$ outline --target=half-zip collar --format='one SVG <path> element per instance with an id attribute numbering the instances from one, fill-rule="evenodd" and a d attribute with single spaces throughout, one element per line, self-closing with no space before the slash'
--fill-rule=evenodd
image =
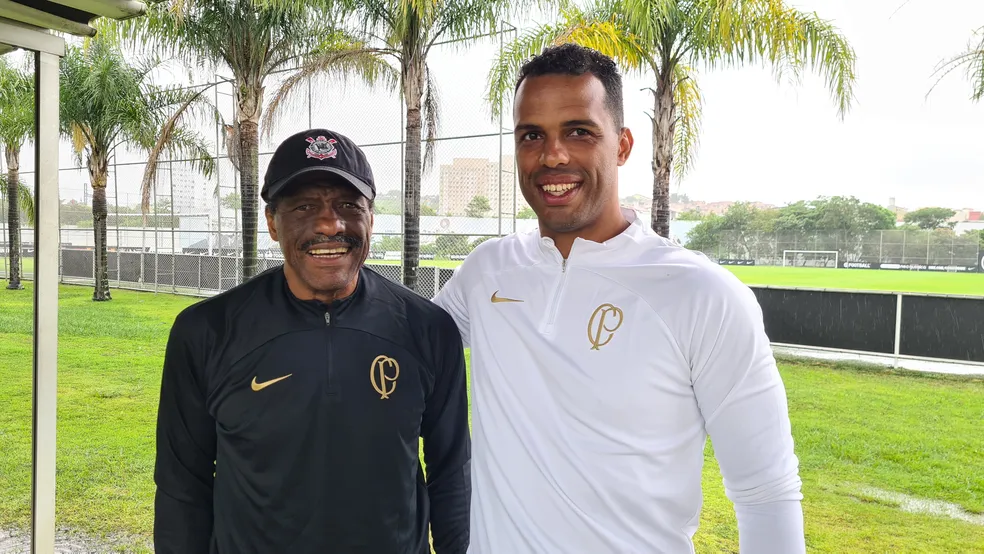
<path id="1" fill-rule="evenodd" d="M 538 227 L 532 234 L 537 243 L 537 248 L 541 255 L 541 259 L 555 263 L 566 270 L 587 260 L 594 262 L 601 261 L 594 256 L 625 251 L 625 247 L 635 243 L 645 234 L 648 228 L 635 211 L 623 208 L 622 213 L 630 223 L 623 232 L 604 242 L 596 242 L 577 237 L 573 242 L 570 254 L 565 261 L 552 239 L 541 235 Z"/>
<path id="2" fill-rule="evenodd" d="M 364 268 L 360 268 L 356 289 L 349 296 L 326 303 L 316 299 L 306 300 L 299 299 L 290 289 L 285 273 L 281 268 L 280 275 L 282 282 L 282 289 L 289 302 L 304 311 L 315 315 L 320 319 L 330 314 L 331 319 L 330 323 L 334 323 L 340 315 L 348 311 L 350 307 L 361 302 L 366 296 L 366 285 L 367 281 Z"/>

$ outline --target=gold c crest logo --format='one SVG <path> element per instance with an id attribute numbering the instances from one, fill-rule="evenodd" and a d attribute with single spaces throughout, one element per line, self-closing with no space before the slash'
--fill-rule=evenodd
<path id="1" fill-rule="evenodd" d="M 372 363 L 370 371 L 370 377 L 373 388 L 379 393 L 382 399 L 386 399 L 395 391 L 396 385 L 396 381 L 399 376 L 400 367 L 397 361 L 389 356 L 381 355 L 376 357 Z"/>
<path id="2" fill-rule="evenodd" d="M 623 311 L 619 308 L 609 303 L 605 303 L 597 307 L 592 314 L 588 324 L 588 336 L 592 346 L 591 350 L 599 350 L 601 346 L 607 345 L 613 337 L 615 332 L 621 325 L 623 321 Z M 608 333 L 607 334 L 602 341 L 604 333 Z"/>

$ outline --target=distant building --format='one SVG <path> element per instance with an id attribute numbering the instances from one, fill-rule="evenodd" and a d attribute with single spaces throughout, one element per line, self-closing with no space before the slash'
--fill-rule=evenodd
<path id="1" fill-rule="evenodd" d="M 493 161 L 485 158 L 455 158 L 452 163 L 441 166 L 439 179 L 440 195 L 438 214 L 457 216 L 465 215 L 470 202 L 477 196 L 484 196 L 489 202 L 491 209 L 487 215 L 497 215 L 501 204 L 501 215 L 510 217 L 528 205 L 520 192 L 515 179 L 514 158 L 510 156 L 503 156 L 501 166 Z"/>

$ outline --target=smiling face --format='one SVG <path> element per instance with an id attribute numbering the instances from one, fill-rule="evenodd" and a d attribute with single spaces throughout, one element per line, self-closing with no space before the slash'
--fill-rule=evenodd
<path id="1" fill-rule="evenodd" d="M 268 206 L 266 215 L 271 238 L 279 243 L 285 258 L 284 271 L 292 292 L 300 299 L 317 299 L 327 303 L 350 295 L 356 288 L 359 271 L 369 253 L 373 216 L 370 202 L 354 188 L 320 172 L 316 172 L 300 178 L 276 200 L 274 209 Z"/>
<path id="2" fill-rule="evenodd" d="M 545 75 L 528 78 L 522 82 L 515 96 L 515 124 L 516 156 L 522 193 L 538 217 L 543 235 L 555 237 L 572 233 L 593 240 L 606 240 L 624 228 L 624 218 L 618 205 L 617 168 L 626 161 L 633 145 L 629 129 L 618 129 L 606 104 L 605 89 L 601 81 L 589 72 L 579 76 L 563 75 Z"/>

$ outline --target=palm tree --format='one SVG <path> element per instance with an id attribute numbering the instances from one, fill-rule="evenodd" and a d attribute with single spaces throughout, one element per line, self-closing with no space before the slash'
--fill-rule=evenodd
<path id="1" fill-rule="evenodd" d="M 105 27 L 129 44 L 179 58 L 191 66 L 207 66 L 214 71 L 222 64 L 232 73 L 235 109 L 233 125 L 226 128 L 231 159 L 239 171 L 243 239 L 242 278 L 246 280 L 258 273 L 257 234 L 259 175 L 259 134 L 266 80 L 272 74 L 290 69 L 315 56 L 331 53 L 334 57 L 331 70 L 342 75 L 357 75 L 372 83 L 382 66 L 373 56 L 363 54 L 361 46 L 333 27 L 333 13 L 299 0 L 277 5 L 261 5 L 253 0 L 167 0 L 150 4 L 146 16 L 121 23 L 109 21 Z"/>
<path id="2" fill-rule="evenodd" d="M 406 116 L 406 138 L 404 162 L 404 201 L 403 284 L 416 291 L 419 248 L 420 189 L 422 172 L 432 165 L 439 120 L 438 90 L 427 65 L 428 54 L 438 41 L 464 41 L 479 34 L 494 32 L 509 9 L 522 10 L 522 2 L 505 0 L 307 0 L 312 3 L 329 7 L 334 6 L 342 16 L 358 20 L 361 32 L 369 37 L 372 53 L 387 56 L 397 63 L 400 71 L 399 80 Z M 271 4 L 285 6 L 298 0 L 265 0 Z M 307 66 L 309 72 L 317 71 L 321 61 L 317 59 Z M 422 151 L 422 144 L 426 139 L 426 150 Z"/>
<path id="3" fill-rule="evenodd" d="M 969 80 L 972 87 L 971 100 L 976 102 L 984 98 L 984 27 L 980 27 L 974 32 L 974 36 L 968 45 L 967 50 L 960 54 L 942 62 L 937 68 L 936 72 L 939 76 L 937 82 L 953 71 L 959 68 L 965 68 Z"/>
<path id="4" fill-rule="evenodd" d="M 813 14 L 800 12 L 782 0 L 599 0 L 586 9 L 566 5 L 562 7 L 560 22 L 535 27 L 509 45 L 495 63 L 489 75 L 488 99 L 496 116 L 504 94 L 512 88 L 513 78 L 524 60 L 550 45 L 572 42 L 595 49 L 614 58 L 630 71 L 653 76 L 655 81 L 649 90 L 654 96 L 652 123 L 652 168 L 654 180 L 651 224 L 656 232 L 665 237 L 669 235 L 669 190 L 671 169 L 682 174 L 692 166 L 698 144 L 701 108 L 701 94 L 697 82 L 697 67 L 737 67 L 747 63 L 768 62 L 780 76 L 785 70 L 797 74 L 807 63 L 824 76 L 841 117 L 845 115 L 853 98 L 855 75 L 855 55 L 847 40 L 828 22 Z"/>
<path id="5" fill-rule="evenodd" d="M 20 150 L 26 140 L 34 136 L 34 85 L 31 76 L 9 65 L 5 59 L 0 58 L 0 148 L 3 148 L 7 169 L 7 175 L 0 177 L 0 191 L 8 200 L 8 246 L 10 262 L 10 269 L 7 288 L 13 290 L 22 289 L 21 280 L 21 257 L 20 216 L 23 211 L 33 226 L 34 213 L 32 193 L 19 180 Z"/>
<path id="6" fill-rule="evenodd" d="M 106 191 L 110 160 L 120 146 L 148 151 L 149 157 L 144 180 L 151 180 L 156 171 L 157 158 L 162 152 L 194 159 L 194 166 L 208 177 L 214 169 L 214 162 L 203 139 L 179 124 L 180 116 L 200 98 L 199 93 L 185 90 L 160 88 L 151 83 L 148 74 L 157 64 L 130 65 L 120 50 L 110 42 L 97 38 L 80 47 L 69 47 L 61 65 L 61 92 L 60 117 L 62 134 L 70 138 L 80 162 L 85 158 L 93 191 L 92 211 L 95 240 L 95 283 L 93 301 L 110 300 L 107 251 L 107 214 Z"/>

